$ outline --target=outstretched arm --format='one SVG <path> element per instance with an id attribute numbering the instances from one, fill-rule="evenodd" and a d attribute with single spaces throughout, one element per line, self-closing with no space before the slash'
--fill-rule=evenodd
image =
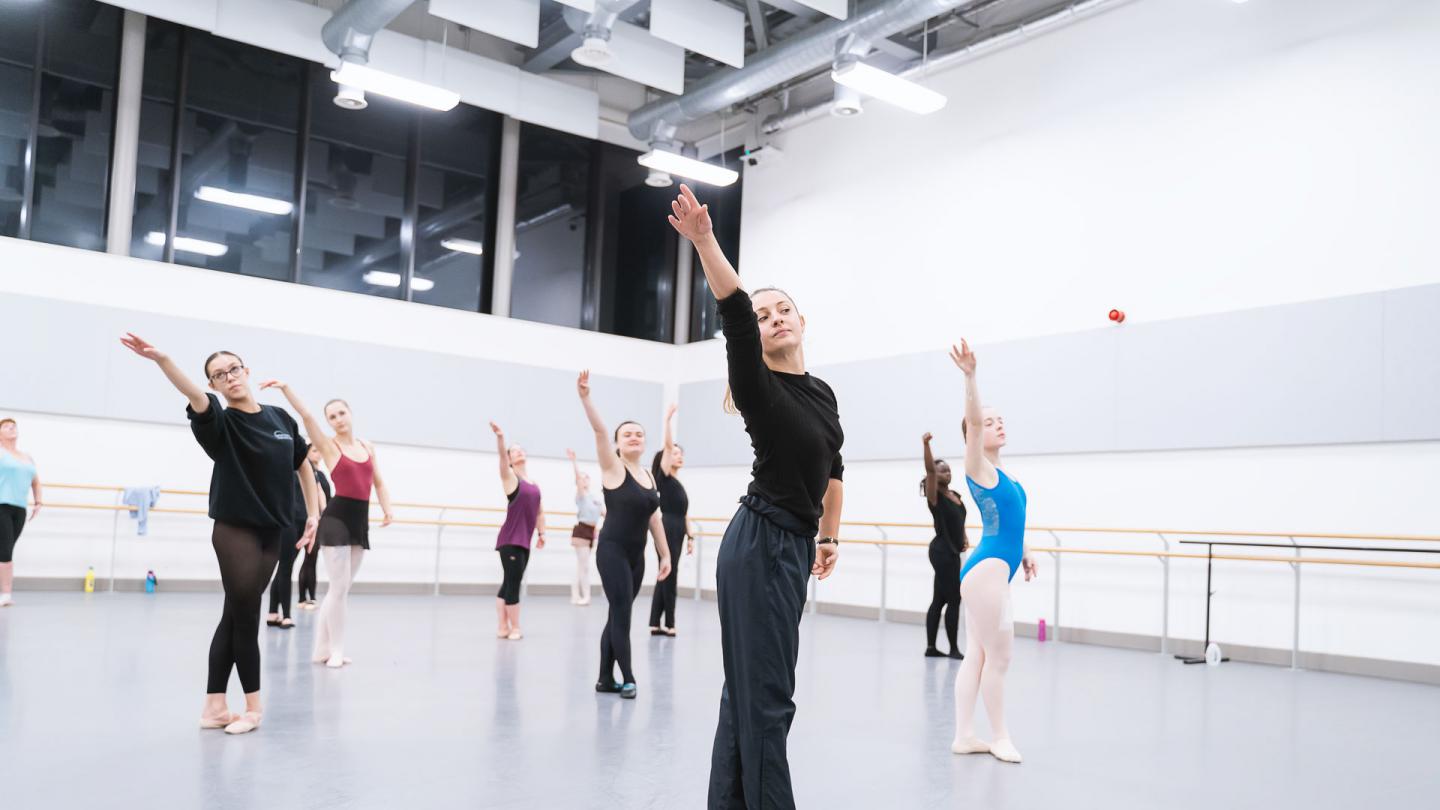
<path id="1" fill-rule="evenodd" d="M 496 437 L 499 469 L 503 490 L 507 498 L 519 485 L 518 479 L 509 461 L 508 451 L 503 430 L 492 420 L 489 424 Z"/>
<path id="2" fill-rule="evenodd" d="M 209 400 L 203 388 L 188 378 L 168 356 L 146 341 L 132 333 L 128 333 L 119 340 L 123 345 L 138 355 L 155 362 L 174 387 L 188 399 L 191 409 L 197 414 L 206 412 L 209 406 Z"/>
<path id="3" fill-rule="evenodd" d="M 327 466 L 333 470 L 338 463 L 340 452 L 339 446 L 326 432 L 323 425 L 315 418 L 295 391 L 285 382 L 275 379 L 264 381 L 260 386 L 261 390 L 278 389 L 284 396 L 291 407 L 300 418 L 310 441 L 320 452 Z"/>
<path id="4" fill-rule="evenodd" d="M 678 409 L 678 404 L 671 404 L 667 410 L 664 426 L 664 446 L 661 461 L 661 468 L 667 476 L 672 476 L 674 472 L 674 459 L 675 447 L 673 425 L 673 419 Z"/>
<path id="5" fill-rule="evenodd" d="M 660 561 L 657 576 L 657 582 L 666 579 L 672 571 L 672 560 L 671 560 L 660 511 L 658 509 L 650 516 L 649 529 Z"/>
<path id="6" fill-rule="evenodd" d="M 922 436 L 925 477 L 924 487 L 925 495 L 930 506 L 937 505 L 938 489 L 937 477 L 931 442 L 933 437 L 931 433 L 927 432 Z"/>
<path id="7" fill-rule="evenodd" d="M 598 460 L 602 473 L 602 486 L 613 488 L 623 483 L 624 470 L 622 462 L 615 452 L 611 438 L 605 424 L 591 398 L 590 380 L 590 372 L 586 370 L 581 372 L 577 381 L 577 390 L 589 423 L 594 433 Z"/>
<path id="8" fill-rule="evenodd" d="M 964 375 L 966 391 L 964 416 L 966 431 L 965 471 L 967 476 L 977 484 L 987 489 L 995 486 L 998 481 L 998 476 L 993 465 L 984 455 L 984 431 L 982 407 L 976 379 L 976 356 L 962 337 L 959 347 L 952 346 L 951 359 Z"/>
<path id="9" fill-rule="evenodd" d="M 707 282 L 716 299 L 721 300 L 728 297 L 741 287 L 740 276 L 725 256 L 713 232 L 713 226 L 707 206 L 700 203 L 688 185 L 681 184 L 680 193 L 672 203 L 672 213 L 668 218 L 673 228 L 694 245 L 699 255 Z"/>

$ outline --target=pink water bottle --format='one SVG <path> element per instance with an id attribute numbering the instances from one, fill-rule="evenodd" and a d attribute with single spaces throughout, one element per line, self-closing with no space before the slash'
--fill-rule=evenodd
<path id="1" fill-rule="evenodd" d="M 1043 618 L 1039 620 L 1038 627 L 1038 641 L 1043 642 L 1047 641 L 1046 623 Z"/>

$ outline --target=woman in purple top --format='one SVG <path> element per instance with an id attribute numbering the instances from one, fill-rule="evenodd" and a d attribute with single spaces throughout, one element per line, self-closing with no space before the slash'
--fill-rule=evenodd
<path id="1" fill-rule="evenodd" d="M 502 429 L 492 421 L 490 426 L 496 437 L 501 481 L 509 503 L 505 520 L 497 537 L 496 549 L 499 554 L 503 571 L 503 580 L 497 596 L 497 637 L 518 640 L 523 637 L 520 625 L 520 587 L 529 556 L 532 533 L 537 536 L 536 549 L 544 549 L 545 521 L 541 503 L 541 490 L 529 479 L 525 452 L 518 444 L 507 447 Z"/>

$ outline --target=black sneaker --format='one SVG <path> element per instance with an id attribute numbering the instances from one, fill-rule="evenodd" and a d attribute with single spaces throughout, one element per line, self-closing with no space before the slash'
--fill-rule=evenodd
<path id="1" fill-rule="evenodd" d="M 965 657 L 962 653 L 957 650 L 952 650 L 948 655 L 949 658 L 963 661 Z"/>
<path id="2" fill-rule="evenodd" d="M 595 685 L 595 691 L 598 693 L 622 693 L 622 685 L 619 683 L 606 683 L 597 681 Z"/>
<path id="3" fill-rule="evenodd" d="M 637 694 L 637 686 L 633 683 L 627 683 L 620 687 L 620 693 L 622 699 L 635 699 Z"/>
<path id="4" fill-rule="evenodd" d="M 924 654 L 925 657 L 945 657 L 945 654 L 941 652 L 935 647 L 926 647 Z"/>

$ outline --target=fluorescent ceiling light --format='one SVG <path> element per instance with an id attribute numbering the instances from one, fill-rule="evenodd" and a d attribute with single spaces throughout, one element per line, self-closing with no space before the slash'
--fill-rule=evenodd
<path id="1" fill-rule="evenodd" d="M 202 186 L 194 192 L 196 198 L 205 201 L 249 210 L 261 213 L 280 215 L 290 215 L 293 210 L 293 204 L 287 201 L 259 195 L 231 191 L 213 186 Z"/>
<path id="2" fill-rule="evenodd" d="M 456 238 L 446 238 L 441 240 L 441 246 L 446 249 L 457 252 L 466 253 L 479 256 L 484 254 L 483 244 L 479 242 L 471 240 Z"/>
<path id="3" fill-rule="evenodd" d="M 365 283 L 375 286 L 398 288 L 401 282 L 401 275 L 393 272 L 372 270 L 363 274 L 362 279 Z M 412 290 L 419 292 L 424 292 L 433 289 L 434 285 L 433 280 L 416 277 L 412 279 Z"/>
<path id="4" fill-rule="evenodd" d="M 682 176 L 703 183 L 719 186 L 727 186 L 733 184 L 739 177 L 739 173 L 733 170 L 663 150 L 654 149 L 638 158 L 638 164 L 663 173 Z"/>
<path id="5" fill-rule="evenodd" d="M 225 256 L 228 252 L 228 245 L 184 236 L 176 236 L 174 246 L 176 251 L 196 253 L 211 257 Z M 166 235 L 161 232 L 149 232 L 145 238 L 145 242 L 153 246 L 163 247 L 166 243 Z"/>
<path id="6" fill-rule="evenodd" d="M 906 79 L 857 61 L 851 61 L 836 67 L 831 74 L 834 81 L 868 96 L 873 97 L 918 114 L 934 113 L 944 107 L 947 100 L 944 95 Z"/>
<path id="7" fill-rule="evenodd" d="M 339 69 L 331 72 L 331 77 L 335 82 L 410 103 L 441 111 L 453 109 L 460 101 L 459 94 L 449 90 L 391 74 L 351 62 L 342 61 Z"/>

